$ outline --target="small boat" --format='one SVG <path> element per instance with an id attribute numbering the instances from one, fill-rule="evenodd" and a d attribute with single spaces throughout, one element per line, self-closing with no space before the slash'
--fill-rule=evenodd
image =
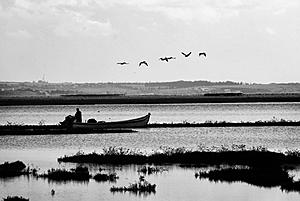
<path id="1" fill-rule="evenodd" d="M 93 123 L 81 123 L 75 122 L 72 124 L 72 128 L 81 129 L 98 129 L 117 128 L 133 128 L 146 127 L 149 121 L 150 117 L 151 114 L 149 112 L 148 114 L 142 117 L 137 118 L 128 120 L 119 121 L 107 122 L 101 121 Z"/>

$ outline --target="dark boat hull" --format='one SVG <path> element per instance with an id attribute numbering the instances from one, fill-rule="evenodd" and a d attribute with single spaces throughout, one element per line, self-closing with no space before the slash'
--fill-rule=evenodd
<path id="1" fill-rule="evenodd" d="M 139 118 L 121 121 L 109 122 L 88 123 L 73 123 L 72 128 L 79 129 L 101 129 L 120 128 L 139 128 L 146 127 L 149 121 L 150 117 L 151 114 L 149 112 L 148 114 L 144 116 Z"/>

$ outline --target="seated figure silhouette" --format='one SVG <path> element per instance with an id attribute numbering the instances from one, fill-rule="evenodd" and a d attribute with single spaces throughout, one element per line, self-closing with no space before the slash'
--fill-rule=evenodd
<path id="1" fill-rule="evenodd" d="M 80 110 L 78 109 L 80 108 L 76 108 L 75 118 L 75 122 L 81 123 L 82 121 L 82 114 Z"/>

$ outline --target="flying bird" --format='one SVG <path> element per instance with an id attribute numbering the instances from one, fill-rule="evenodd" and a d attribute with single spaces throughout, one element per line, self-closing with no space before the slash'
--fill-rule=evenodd
<path id="1" fill-rule="evenodd" d="M 166 61 L 167 62 L 172 59 L 176 59 L 176 57 L 163 57 L 165 58 L 160 58 L 161 61 Z"/>
<path id="2" fill-rule="evenodd" d="M 185 57 L 189 57 L 190 56 L 192 52 L 190 52 L 187 54 L 183 52 L 181 52 Z"/>
<path id="3" fill-rule="evenodd" d="M 130 63 L 125 62 L 119 62 L 116 64 L 121 65 L 126 65 Z"/>
<path id="4" fill-rule="evenodd" d="M 204 55 L 206 58 L 206 53 L 205 52 L 201 52 L 200 54 L 199 52 L 199 56 Z"/>
<path id="5" fill-rule="evenodd" d="M 139 63 L 139 66 L 143 65 L 143 64 L 147 66 L 148 66 L 147 62 L 145 61 L 143 61 Z"/>

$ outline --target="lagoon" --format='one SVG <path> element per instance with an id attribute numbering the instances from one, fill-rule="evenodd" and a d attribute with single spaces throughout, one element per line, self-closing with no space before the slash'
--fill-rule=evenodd
<path id="1" fill-rule="evenodd" d="M 162 146 L 195 148 L 199 146 L 230 146 L 234 144 L 244 144 L 249 147 L 256 146 L 264 146 L 272 150 L 300 149 L 300 127 L 290 127 L 259 127 L 217 128 L 156 128 L 138 129 L 138 133 L 66 135 L 6 136 L 0 136 L 0 162 L 21 160 L 35 167 L 39 167 L 41 172 L 51 168 L 62 167 L 71 168 L 77 165 L 72 163 L 57 163 L 56 159 L 61 156 L 73 154 L 79 151 L 88 152 L 94 151 L 99 152 L 104 148 L 112 146 L 122 147 L 149 152 L 158 149 Z M 298 200 L 300 193 L 284 193 L 278 188 L 262 188 L 243 183 L 216 183 L 205 180 L 195 179 L 194 174 L 199 168 L 183 168 L 175 165 L 166 166 L 170 171 L 145 177 L 152 183 L 157 184 L 156 194 L 144 195 L 136 195 L 128 193 L 110 193 L 109 188 L 113 185 L 123 186 L 138 180 L 137 165 L 129 165 L 131 166 L 107 167 L 115 170 L 120 178 L 116 184 L 106 183 L 99 183 L 92 180 L 87 183 L 74 182 L 58 183 L 23 176 L 4 180 L 0 178 L 0 198 L 9 195 L 21 195 L 32 200 L 154 200 L 270 200 Z M 96 105 L 66 106 L 62 105 L 54 106 L 18 106 L 0 107 L 0 124 L 5 124 L 9 121 L 14 123 L 35 124 L 41 122 L 47 124 L 56 124 L 64 119 L 66 115 L 74 113 L 77 106 L 83 113 L 83 119 L 94 118 L 105 121 L 126 119 L 141 116 L 151 111 L 150 123 L 204 122 L 208 120 L 215 121 L 228 121 L 232 122 L 282 119 L 300 121 L 300 103 L 229 103 L 227 104 L 184 104 L 140 105 Z M 90 166 L 91 173 L 95 173 L 99 166 Z M 56 195 L 51 197 L 50 192 L 52 188 L 56 190 Z M 299 171 L 293 173 L 298 175 Z"/>

